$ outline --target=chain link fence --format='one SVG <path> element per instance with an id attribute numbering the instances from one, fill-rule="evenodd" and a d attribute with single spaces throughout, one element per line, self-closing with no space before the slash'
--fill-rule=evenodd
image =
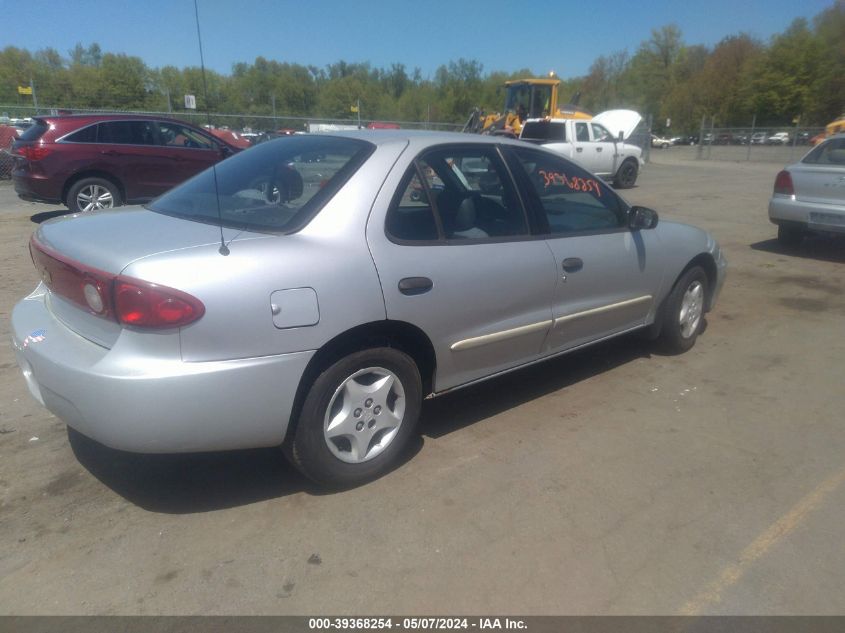
<path id="1" fill-rule="evenodd" d="M 798 160 L 824 137 L 824 127 L 790 126 L 773 126 L 725 127 L 718 128 L 712 125 L 702 125 L 696 145 L 696 159 L 708 160 L 749 161 L 787 164 Z"/>
<path id="2" fill-rule="evenodd" d="M 777 126 L 717 127 L 706 121 L 702 123 L 699 134 L 671 139 L 674 144 L 665 151 L 680 152 L 700 160 L 751 161 L 787 164 L 796 161 L 807 152 L 818 138 L 823 138 L 824 127 Z M 462 124 L 427 121 L 394 121 L 363 118 L 331 118 L 233 113 L 209 113 L 189 111 L 176 112 L 77 108 L 48 108 L 39 108 L 38 114 L 91 113 L 114 114 L 137 114 L 174 118 L 200 126 L 211 124 L 216 127 L 261 135 L 287 131 L 306 131 L 318 129 L 344 129 L 386 124 L 408 129 L 459 131 Z M 18 133 L 14 125 L 35 115 L 36 111 L 31 107 L 0 104 L 0 180 L 8 180 L 11 176 L 13 160 L 9 150 Z M 651 152 L 665 150 L 653 147 L 651 117 L 646 117 L 635 133 L 625 141 L 642 147 L 644 161 L 649 162 Z M 687 147 L 683 151 L 675 146 Z"/>
<path id="3" fill-rule="evenodd" d="M 11 144 L 18 135 L 19 125 L 26 125 L 26 121 L 37 114 L 136 114 L 171 118 L 184 121 L 200 127 L 210 124 L 217 128 L 232 130 L 239 133 L 246 132 L 262 137 L 283 131 L 306 131 L 355 128 L 371 126 L 378 127 L 396 126 L 407 129 L 459 131 L 462 124 L 428 121 L 396 121 L 380 119 L 356 118 L 350 119 L 272 115 L 222 113 L 210 113 L 187 111 L 172 112 L 81 108 L 39 108 L 37 112 L 34 108 L 8 105 L 0 105 L 0 180 L 9 180 L 13 162 L 10 152 Z"/>

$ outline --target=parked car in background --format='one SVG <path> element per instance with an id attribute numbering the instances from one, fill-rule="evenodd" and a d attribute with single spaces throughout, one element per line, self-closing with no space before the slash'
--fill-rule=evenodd
<path id="1" fill-rule="evenodd" d="M 777 174 L 768 210 L 770 222 L 778 225 L 778 242 L 787 247 L 797 247 L 808 233 L 845 233 L 845 144 L 845 133 L 826 140 L 811 150 L 798 162 L 787 167 Z"/>
<path id="2" fill-rule="evenodd" d="M 11 311 L 11 330 L 16 356 L 32 396 L 72 427 L 107 446 L 137 452 L 188 452 L 282 445 L 288 457 L 307 476 L 328 487 L 358 485 L 387 472 L 399 462 L 414 434 L 423 400 L 629 332 L 643 330 L 668 350 L 678 353 L 692 348 L 723 286 L 726 264 L 716 240 L 702 229 L 658 220 L 656 211 L 630 205 L 597 177 L 554 152 L 503 137 L 381 130 L 334 135 L 298 135 L 257 145 L 161 196 L 147 206 L 64 217 L 41 224 L 31 241 L 32 258 L 43 282 Z M 317 153 L 326 157 L 317 165 L 304 159 Z"/>
<path id="3" fill-rule="evenodd" d="M 12 167 L 14 162 L 10 152 L 12 144 L 17 137 L 17 130 L 13 126 L 0 123 L 0 179 L 5 180 L 11 178 Z"/>
<path id="4" fill-rule="evenodd" d="M 753 145 L 761 145 L 765 144 L 768 137 L 768 133 L 764 131 L 755 132 L 755 133 L 751 135 L 750 142 Z"/>
<path id="5" fill-rule="evenodd" d="M 252 142 L 248 137 L 242 134 L 228 128 L 221 128 L 204 126 L 207 131 L 215 137 L 238 149 L 246 149 L 252 146 Z"/>
<path id="6" fill-rule="evenodd" d="M 766 138 L 766 144 L 773 145 L 782 145 L 790 143 L 790 136 L 788 132 L 778 132 Z"/>
<path id="7" fill-rule="evenodd" d="M 664 149 L 673 145 L 672 141 L 668 139 L 652 134 L 651 137 L 651 146 L 654 148 Z"/>
<path id="8" fill-rule="evenodd" d="M 238 148 L 192 125 L 171 119 L 137 115 L 98 115 L 36 116 L 33 125 L 13 143 L 11 152 L 15 161 L 12 176 L 16 192 L 22 199 L 64 205 L 76 212 L 115 207 L 122 204 L 146 202 L 236 152 Z"/>

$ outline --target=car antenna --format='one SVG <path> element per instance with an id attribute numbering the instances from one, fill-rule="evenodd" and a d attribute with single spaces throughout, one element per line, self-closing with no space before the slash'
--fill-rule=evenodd
<path id="1" fill-rule="evenodd" d="M 199 19 L 198 14 L 198 1 L 194 0 L 195 16 L 201 65 L 201 73 L 203 85 L 203 90 L 207 123 L 210 129 L 212 127 L 210 115 L 208 93 L 205 69 Z M 225 242 L 223 233 L 222 216 L 217 175 L 216 170 L 216 164 L 212 164 L 212 168 L 219 228 L 220 230 L 220 247 L 217 251 L 224 256 L 228 256 L 230 251 Z"/>

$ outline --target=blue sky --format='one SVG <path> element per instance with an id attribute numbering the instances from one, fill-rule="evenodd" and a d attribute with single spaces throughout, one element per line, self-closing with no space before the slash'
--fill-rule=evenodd
<path id="1" fill-rule="evenodd" d="M 685 43 L 712 45 L 726 36 L 744 31 L 765 41 L 788 26 L 795 17 L 812 18 L 834 0 L 604 0 L 596 2 L 507 2 L 500 0 L 345 0 L 198 0 L 206 66 L 227 74 L 236 61 L 252 62 L 256 56 L 321 67 L 342 59 L 348 62 L 369 62 L 376 68 L 402 62 L 410 71 L 419 66 L 425 77 L 431 77 L 438 66 L 460 58 L 480 60 L 485 71 L 529 69 L 539 75 L 553 70 L 563 78 L 584 75 L 596 57 L 624 49 L 632 54 L 653 29 L 674 22 L 681 28 Z M 192 0 L 0 0 L 0 13 L 6 23 L 0 30 L 0 48 L 12 44 L 32 51 L 52 45 L 63 55 L 77 43 L 99 42 L 104 51 L 137 55 L 152 67 L 199 65 Z"/>

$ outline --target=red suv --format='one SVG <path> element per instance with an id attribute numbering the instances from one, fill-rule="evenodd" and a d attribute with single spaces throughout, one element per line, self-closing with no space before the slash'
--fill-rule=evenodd
<path id="1" fill-rule="evenodd" d="M 74 212 L 86 211 L 148 201 L 239 150 L 235 147 L 187 123 L 170 119 L 136 115 L 70 115 L 35 117 L 33 125 L 12 144 L 12 154 L 15 160 L 12 176 L 17 194 L 25 200 L 64 204 Z"/>

